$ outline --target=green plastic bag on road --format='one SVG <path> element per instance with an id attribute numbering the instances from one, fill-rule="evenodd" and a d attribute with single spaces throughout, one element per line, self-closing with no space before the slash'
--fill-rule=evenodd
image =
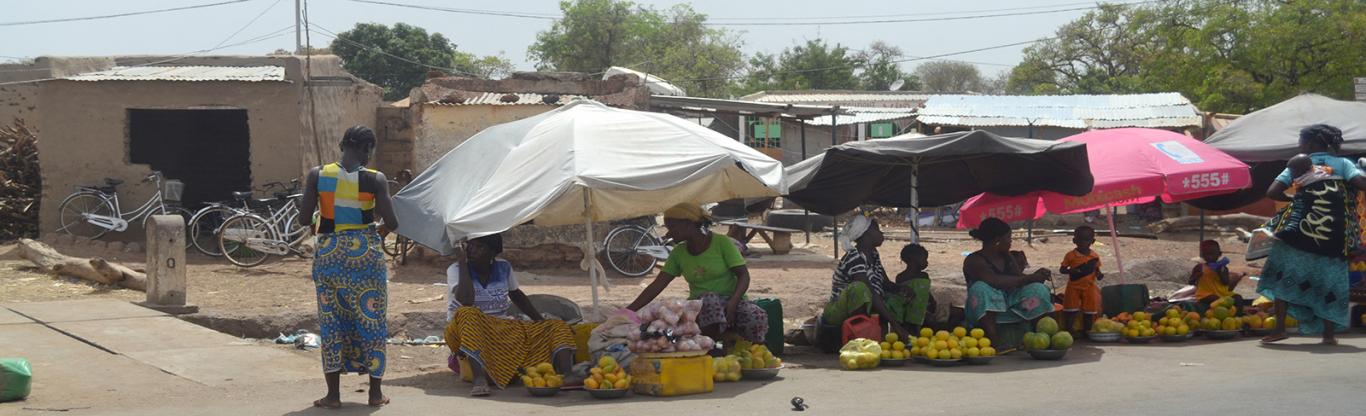
<path id="1" fill-rule="evenodd" d="M 0 358 L 0 402 L 6 402 L 24 399 L 30 394 L 31 386 L 31 370 L 28 360 L 21 358 Z"/>

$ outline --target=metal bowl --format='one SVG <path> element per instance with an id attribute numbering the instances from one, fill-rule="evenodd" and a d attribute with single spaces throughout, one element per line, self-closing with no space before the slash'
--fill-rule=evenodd
<path id="1" fill-rule="evenodd" d="M 1191 338 L 1187 335 L 1163 335 L 1159 338 L 1164 342 L 1182 342 L 1186 341 Z"/>
<path id="2" fill-rule="evenodd" d="M 1131 344 L 1146 344 L 1157 338 L 1156 336 L 1151 336 L 1149 337 L 1126 337 L 1125 341 Z"/>
<path id="3" fill-rule="evenodd" d="M 1232 339 L 1239 336 L 1241 331 L 1237 330 L 1212 330 L 1204 332 L 1207 339 L 1214 340 L 1225 340 Z"/>
<path id="4" fill-rule="evenodd" d="M 742 380 L 767 380 L 775 378 L 783 367 L 783 365 L 775 368 L 751 369 L 741 369 L 742 376 Z"/>
<path id="5" fill-rule="evenodd" d="M 948 367 L 960 365 L 962 361 L 961 359 L 950 359 L 946 360 L 942 359 L 929 359 L 929 364 L 936 367 Z"/>
<path id="6" fill-rule="evenodd" d="M 1255 329 L 1251 328 L 1245 329 L 1246 336 L 1253 337 L 1262 337 L 1268 335 L 1272 333 L 1273 329 L 1269 328 L 1259 328 Z"/>
<path id="7" fill-rule="evenodd" d="M 630 389 L 591 389 L 587 391 L 592 397 L 600 399 L 615 399 L 624 397 L 629 393 Z"/>
<path id="8" fill-rule="evenodd" d="M 1122 333 L 1114 332 L 1103 333 L 1099 332 L 1091 332 L 1087 334 L 1089 340 L 1096 342 L 1119 342 L 1123 337 Z"/>
<path id="9" fill-rule="evenodd" d="M 527 387 L 526 389 L 531 396 L 538 397 L 549 397 L 557 395 L 561 390 L 558 388 L 545 388 Z"/>
<path id="10" fill-rule="evenodd" d="M 879 366 L 888 367 L 898 367 L 905 366 L 908 361 L 911 361 L 911 359 L 882 359 Z"/>
<path id="11" fill-rule="evenodd" d="M 1066 349 L 1059 350 L 1027 350 L 1027 353 L 1036 360 L 1059 360 L 1063 358 L 1069 350 Z"/>
<path id="12" fill-rule="evenodd" d="M 963 362 L 970 365 L 985 365 L 990 363 L 996 356 L 980 356 L 976 357 L 967 357 L 963 358 Z"/>
<path id="13" fill-rule="evenodd" d="M 916 356 L 911 358 L 912 362 L 924 364 L 928 364 L 931 360 L 926 357 L 922 356 Z"/>

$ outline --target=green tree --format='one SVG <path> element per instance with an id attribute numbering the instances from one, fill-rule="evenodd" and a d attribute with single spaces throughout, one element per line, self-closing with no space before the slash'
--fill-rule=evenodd
<path id="1" fill-rule="evenodd" d="M 867 50 L 858 53 L 857 59 L 864 63 L 858 75 L 860 85 L 862 89 L 882 91 L 888 90 L 897 80 L 903 81 L 903 85 L 897 90 L 908 91 L 921 90 L 920 81 L 916 76 L 904 72 L 897 61 L 905 57 L 902 49 L 879 40 L 872 43 Z"/>
<path id="2" fill-rule="evenodd" d="M 502 54 L 479 57 L 470 53 L 456 51 L 451 63 L 450 67 L 472 76 L 485 79 L 501 79 L 511 75 L 515 68 L 512 62 Z"/>
<path id="3" fill-rule="evenodd" d="M 343 68 L 359 77 L 384 88 L 384 99 L 396 100 L 407 96 L 412 88 L 420 85 L 432 68 L 447 68 L 455 57 L 457 47 L 439 33 L 428 33 L 425 29 L 397 22 L 392 28 L 382 24 L 360 23 L 350 30 L 339 33 L 330 45 L 330 49 L 343 59 Z"/>
<path id="4" fill-rule="evenodd" d="M 855 70 L 864 64 L 862 58 L 851 53 L 849 49 L 838 44 L 831 46 L 821 39 L 808 40 L 805 45 L 799 45 L 787 48 L 777 55 L 758 53 L 750 59 L 750 72 L 739 88 L 749 93 L 764 90 L 839 89 L 859 89 L 860 82 Z"/>
<path id="5" fill-rule="evenodd" d="M 683 4 L 662 11 L 621 0 L 575 0 L 561 2 L 562 17 L 554 22 L 549 30 L 538 33 L 536 41 L 528 48 L 528 56 L 542 70 L 600 73 L 613 65 L 644 71 L 659 76 L 684 88 L 693 96 L 718 97 L 727 95 L 730 79 L 742 69 L 744 61 L 739 37 L 731 31 L 705 26 L 706 16 Z"/>
<path id="6" fill-rule="evenodd" d="M 1145 6 L 1104 6 L 1061 28 L 1054 39 L 1026 48 L 1021 64 L 1012 71 L 1008 89 L 1015 92 L 1118 93 L 1174 91 L 1183 93 L 1204 111 L 1244 113 L 1270 105 L 1306 91 L 1344 99 L 1352 98 L 1352 77 L 1366 75 L 1366 71 L 1366 2 L 1347 0 L 1177 0 Z"/>
<path id="7" fill-rule="evenodd" d="M 919 79 L 924 91 L 931 92 L 951 93 L 978 92 L 983 89 L 985 83 L 978 69 L 972 64 L 954 61 L 932 61 L 918 65 L 915 70 L 915 74 Z"/>

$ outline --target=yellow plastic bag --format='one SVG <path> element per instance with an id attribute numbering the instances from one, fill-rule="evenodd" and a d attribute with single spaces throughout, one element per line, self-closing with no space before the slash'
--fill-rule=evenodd
<path id="1" fill-rule="evenodd" d="M 843 368 L 847 370 L 860 370 L 876 368 L 880 362 L 881 354 L 882 350 L 878 342 L 863 338 L 859 338 L 849 341 L 840 351 L 840 362 Z"/>

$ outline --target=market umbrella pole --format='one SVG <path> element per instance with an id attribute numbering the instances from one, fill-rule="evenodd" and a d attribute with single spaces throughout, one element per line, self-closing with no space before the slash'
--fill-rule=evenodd
<path id="1" fill-rule="evenodd" d="M 584 197 L 584 215 L 586 235 L 583 252 L 585 264 L 589 272 L 593 310 L 593 314 L 596 320 L 602 319 L 603 315 L 600 309 L 600 300 L 598 288 L 605 276 L 601 266 L 596 257 L 596 249 L 594 239 L 594 232 L 591 199 L 591 191 L 586 187 L 583 192 Z"/>
<path id="2" fill-rule="evenodd" d="M 912 165 L 911 190 L 911 212 L 912 216 L 911 227 L 911 242 L 914 244 L 919 244 L 919 221 L 920 213 L 919 204 L 918 181 L 919 174 L 918 169 L 919 163 L 917 159 Z"/>
<path id="3" fill-rule="evenodd" d="M 1121 285 L 1124 281 L 1124 270 L 1122 260 L 1120 254 L 1120 249 L 1115 220 L 1117 209 L 1114 207 L 1107 205 L 1108 216 L 1108 220 L 1112 242 L 1116 262 L 1121 278 Z"/>

